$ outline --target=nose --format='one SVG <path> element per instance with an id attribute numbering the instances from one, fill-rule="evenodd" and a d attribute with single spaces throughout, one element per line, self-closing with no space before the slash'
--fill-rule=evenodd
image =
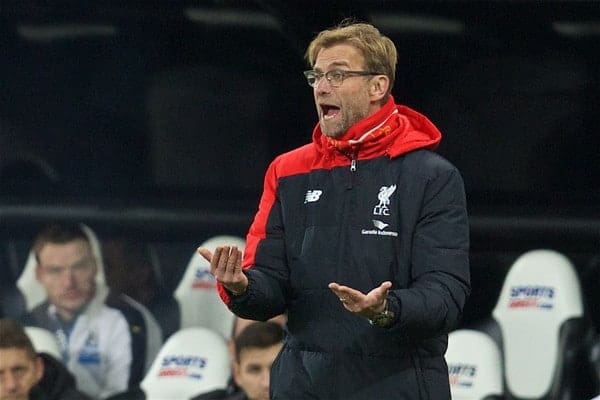
<path id="1" fill-rule="evenodd" d="M 268 390 L 270 382 L 270 370 L 267 369 L 263 371 L 261 375 L 260 382 L 262 387 Z"/>
<path id="2" fill-rule="evenodd" d="M 75 273 L 73 269 L 69 268 L 67 268 L 64 273 L 62 278 L 63 284 L 66 287 L 70 288 L 74 286 L 76 281 L 75 278 Z"/>
<path id="3" fill-rule="evenodd" d="M 18 388 L 18 384 L 19 386 L 18 380 L 14 375 L 14 374 L 10 372 L 6 372 L 8 373 L 3 374 L 3 378 L 1 383 L 0 384 L 0 388 L 5 389 L 9 393 L 15 393 Z"/>

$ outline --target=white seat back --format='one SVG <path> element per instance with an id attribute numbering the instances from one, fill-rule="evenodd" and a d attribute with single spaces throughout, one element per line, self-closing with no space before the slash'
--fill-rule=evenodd
<path id="1" fill-rule="evenodd" d="M 26 311 L 29 311 L 46 300 L 46 292 L 43 286 L 36 280 L 35 271 L 37 263 L 32 249 L 29 254 L 24 268 L 17 281 L 17 285 L 24 299 L 26 307 Z M 106 282 L 104 270 L 104 265 L 99 241 L 95 233 L 88 226 L 81 224 L 83 230 L 88 238 L 91 247 L 92 253 L 94 257 L 98 268 L 98 272 L 96 276 L 96 282 L 97 286 L 106 286 Z"/>
<path id="2" fill-rule="evenodd" d="M 567 320 L 583 316 L 583 305 L 580 284 L 573 265 L 564 255 L 552 250 L 534 250 L 521 255 L 511 267 L 507 275 L 497 303 L 492 313 L 500 328 L 502 335 L 506 385 L 511 394 L 519 398 L 539 398 L 548 393 L 553 383 L 559 362 L 563 359 L 559 341 L 559 336 L 562 324 Z"/>
<path id="3" fill-rule="evenodd" d="M 226 388 L 231 371 L 226 341 L 220 334 L 204 327 L 195 327 L 180 330 L 171 335 L 162 348 L 140 386 L 145 393 L 148 400 L 179 399 L 177 400 L 189 399 L 195 396 L 217 390 Z"/>
<path id="4" fill-rule="evenodd" d="M 220 299 L 216 289 L 216 281 L 210 272 L 210 263 L 198 254 L 194 253 L 179 284 L 174 293 L 175 298 L 179 305 L 181 319 L 180 328 L 203 326 L 219 332 L 225 337 L 229 337 L 235 316 Z M 201 245 L 213 252 L 216 247 L 226 245 L 236 245 L 242 252 L 245 247 L 245 242 L 241 237 L 223 235 L 214 237 L 208 240 Z"/>
<path id="5" fill-rule="evenodd" d="M 43 352 L 49 354 L 59 361 L 62 361 L 62 358 L 59 344 L 57 339 L 54 333 L 48 330 L 38 327 L 26 326 L 24 328 L 27 335 L 30 339 L 36 352 Z"/>
<path id="6" fill-rule="evenodd" d="M 448 365 L 451 394 L 453 400 L 482 400 L 489 396 L 501 396 L 503 391 L 502 357 L 498 346 L 490 336 L 482 332 L 468 329 L 460 329 L 450 333 L 448 339 L 448 347 L 445 357 Z"/>

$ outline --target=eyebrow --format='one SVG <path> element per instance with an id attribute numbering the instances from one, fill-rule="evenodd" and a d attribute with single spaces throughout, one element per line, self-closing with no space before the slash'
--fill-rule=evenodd
<path id="1" fill-rule="evenodd" d="M 92 257 L 87 256 L 70 265 L 66 265 L 44 264 L 39 264 L 41 267 L 50 269 L 65 268 L 76 268 L 82 266 L 83 266 L 88 263 L 92 263 L 96 260 Z"/>
<path id="2" fill-rule="evenodd" d="M 335 61 L 331 63 L 330 62 L 329 67 L 339 67 L 344 66 L 348 67 L 351 65 L 346 61 Z M 318 68 L 314 68 L 314 70 L 318 72 L 322 72 L 322 69 Z"/>
<path id="3" fill-rule="evenodd" d="M 92 256 L 86 256 L 77 262 L 72 265 L 73 267 L 82 266 L 87 265 L 85 264 L 90 264 L 94 263 L 94 257 Z"/>

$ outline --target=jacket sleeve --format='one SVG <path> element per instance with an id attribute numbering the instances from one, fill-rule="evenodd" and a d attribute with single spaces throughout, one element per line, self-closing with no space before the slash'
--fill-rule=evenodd
<path id="1" fill-rule="evenodd" d="M 285 252 L 284 232 L 281 209 L 281 205 L 277 196 L 277 160 L 275 160 L 268 169 L 265 177 L 264 188 L 257 213 L 246 238 L 246 245 L 244 254 L 243 269 L 249 280 L 249 284 L 245 293 L 239 296 L 232 296 L 221 284 L 219 290 L 222 298 L 232 311 L 240 317 L 257 320 L 265 320 L 285 312 L 287 306 L 285 302 L 289 272 Z"/>
<path id="2" fill-rule="evenodd" d="M 453 168 L 429 180 L 425 189 L 421 212 L 418 218 L 413 238 L 411 272 L 412 281 L 409 288 L 390 291 L 390 309 L 396 312 L 396 322 L 390 329 L 397 329 L 409 337 L 420 339 L 435 337 L 450 332 L 460 321 L 465 303 L 470 293 L 469 248 L 469 227 L 463 181 L 458 171 Z"/>

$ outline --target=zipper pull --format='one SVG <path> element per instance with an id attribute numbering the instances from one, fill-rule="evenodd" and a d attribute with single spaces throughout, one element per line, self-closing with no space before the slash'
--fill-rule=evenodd
<path id="1" fill-rule="evenodd" d="M 348 181 L 347 189 L 349 190 L 353 188 L 354 184 L 354 178 L 355 174 L 354 173 L 356 170 L 356 159 L 354 158 L 351 159 L 350 169 L 350 173 Z"/>

